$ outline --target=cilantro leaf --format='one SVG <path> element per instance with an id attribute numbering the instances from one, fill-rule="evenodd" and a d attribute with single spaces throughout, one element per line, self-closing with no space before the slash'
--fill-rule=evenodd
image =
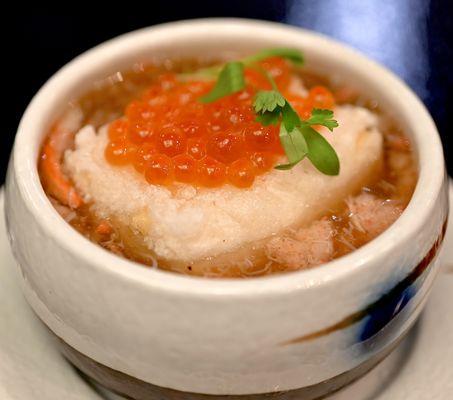
<path id="1" fill-rule="evenodd" d="M 255 54 L 251 56 L 244 58 L 243 61 L 245 64 L 249 64 L 261 61 L 271 57 L 281 57 L 289 60 L 298 65 L 302 65 L 304 61 L 303 55 L 299 50 L 292 48 L 271 48 L 262 50 Z"/>
<path id="2" fill-rule="evenodd" d="M 293 167 L 307 156 L 308 150 L 307 143 L 303 135 L 299 129 L 295 128 L 291 131 L 287 131 L 284 124 L 281 124 L 279 137 L 282 145 L 284 149 L 289 162 L 286 164 L 277 165 L 275 168 L 281 170 L 287 170 Z"/>
<path id="3" fill-rule="evenodd" d="M 287 170 L 292 168 L 306 156 L 319 171 L 327 175 L 338 175 L 340 168 L 339 159 L 334 149 L 324 137 L 310 126 L 313 125 L 322 125 L 331 130 L 339 125 L 333 118 L 333 112 L 329 110 L 314 109 L 310 118 L 305 121 L 301 121 L 298 115 L 287 101 L 282 110 L 282 123 L 280 133 L 280 140 L 287 156 L 289 163 L 274 167 L 283 170 Z"/>
<path id="4" fill-rule="evenodd" d="M 271 112 L 269 111 L 262 114 L 260 112 L 257 116 L 255 120 L 265 126 L 271 125 L 275 125 L 279 122 L 280 114 L 280 109 L 278 108 Z"/>
<path id="5" fill-rule="evenodd" d="M 235 61 L 226 63 L 220 72 L 218 79 L 213 89 L 207 95 L 203 96 L 200 100 L 204 103 L 210 103 L 215 101 L 223 97 L 240 91 L 245 88 L 244 67 L 243 63 Z"/>
<path id="6" fill-rule="evenodd" d="M 302 123 L 297 113 L 279 91 L 275 90 L 270 90 L 266 91 L 259 91 L 257 94 L 253 105 L 256 113 L 261 115 L 257 116 L 256 120 L 264 125 L 277 124 L 280 115 L 282 116 L 282 120 L 286 130 L 289 132 L 293 130 L 296 126 L 300 126 Z"/>
<path id="7" fill-rule="evenodd" d="M 283 107 L 286 102 L 285 98 L 281 94 L 281 93 L 275 90 L 262 90 L 257 93 L 253 105 L 256 113 L 264 113 L 268 111 L 272 112 L 278 107 Z"/>
<path id="8" fill-rule="evenodd" d="M 340 165 L 338 156 L 333 148 L 327 140 L 319 133 L 308 125 L 300 128 L 304 137 L 308 148 L 308 152 L 307 156 L 314 166 L 321 172 L 327 175 L 338 175 L 340 170 Z"/>
<path id="9" fill-rule="evenodd" d="M 333 111 L 326 109 L 313 109 L 311 117 L 305 122 L 310 125 L 321 125 L 327 127 L 331 131 L 338 126 L 338 122 L 333 118 Z"/>
<path id="10" fill-rule="evenodd" d="M 297 113 L 292 107 L 289 102 L 286 101 L 284 106 L 282 110 L 282 121 L 287 131 L 290 132 L 296 127 L 301 125 L 301 121 L 299 116 Z"/>

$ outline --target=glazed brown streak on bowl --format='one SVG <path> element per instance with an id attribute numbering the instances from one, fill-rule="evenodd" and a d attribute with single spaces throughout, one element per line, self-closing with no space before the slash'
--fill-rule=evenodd
<path id="1" fill-rule="evenodd" d="M 58 337 L 49 329 L 62 353 L 79 370 L 113 392 L 134 400 L 155 400 L 160 399 L 173 400 L 256 400 L 269 398 L 281 400 L 312 400 L 324 398 L 356 380 L 368 372 L 389 355 L 398 345 L 413 325 L 410 325 L 398 339 L 385 345 L 381 351 L 363 363 L 351 370 L 323 382 L 307 387 L 290 391 L 251 395 L 211 395 L 183 392 L 157 386 L 140 380 L 101 364 L 79 352 Z M 284 343 L 282 345 L 294 345 L 301 342 L 313 340 L 336 331 L 347 328 L 356 323 L 363 320 L 374 312 L 385 307 L 389 297 L 389 293 L 401 294 L 419 279 L 424 279 L 425 274 L 438 254 L 446 233 L 447 219 L 443 225 L 441 233 L 429 251 L 406 278 L 401 281 L 389 292 L 385 294 L 377 301 L 371 304 L 364 309 L 327 328 Z M 386 341 L 393 326 L 398 325 L 404 307 L 396 309 L 391 320 L 370 338 L 367 341 L 367 345 L 380 341 Z M 425 298 L 421 298 L 417 307 L 423 304 Z"/>
<path id="2" fill-rule="evenodd" d="M 320 400 L 330 395 L 363 376 L 388 356 L 398 345 L 408 332 L 404 332 L 400 338 L 376 355 L 352 370 L 338 376 L 315 385 L 286 392 L 280 392 L 246 395 L 212 395 L 184 392 L 157 386 L 140 380 L 105 366 L 82 354 L 54 335 L 57 344 L 61 352 L 72 364 L 84 374 L 111 391 L 132 400 L 258 400 L 265 399 L 288 400 Z"/>

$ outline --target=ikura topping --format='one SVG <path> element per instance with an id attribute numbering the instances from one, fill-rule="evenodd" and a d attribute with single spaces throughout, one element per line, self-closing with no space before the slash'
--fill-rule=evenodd
<path id="1" fill-rule="evenodd" d="M 112 122 L 109 127 L 109 141 L 105 149 L 105 157 L 110 164 L 117 166 L 131 165 L 152 185 L 170 185 L 176 182 L 211 188 L 228 184 L 241 188 L 250 187 L 257 176 L 265 173 L 274 167 L 287 150 L 283 147 L 279 137 L 281 131 L 279 123 L 264 124 L 257 120 L 256 101 L 259 92 L 281 91 L 301 118 L 309 118 L 313 108 L 325 109 L 334 107 L 334 98 L 328 89 L 320 86 L 312 88 L 305 98 L 288 92 L 292 76 L 292 66 L 289 61 L 279 57 L 272 57 L 243 68 L 243 86 L 215 98 L 215 101 L 199 101 L 218 89 L 215 82 L 207 80 L 180 80 L 177 74 L 162 74 L 156 83 L 145 91 L 141 98 L 133 101 L 126 107 L 124 116 Z"/>

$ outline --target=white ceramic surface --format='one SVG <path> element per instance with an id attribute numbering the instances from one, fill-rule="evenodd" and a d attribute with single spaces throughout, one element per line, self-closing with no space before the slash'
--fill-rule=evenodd
<path id="1" fill-rule="evenodd" d="M 3 190 L 0 188 L 0 400 L 101 400 L 100 396 L 92 390 L 69 365 L 54 346 L 50 337 L 25 300 L 18 285 L 19 279 L 18 273 L 7 238 L 3 208 L 4 199 Z"/>
<path id="2" fill-rule="evenodd" d="M 404 84 L 389 72 L 353 51 L 319 35 L 270 23 L 232 20 L 209 20 L 169 24 L 132 33 L 104 44 L 79 57 L 61 70 L 41 89 L 28 108 L 20 124 L 8 176 L 6 196 L 6 212 L 11 243 L 22 272 L 21 283 L 27 299 L 41 319 L 59 336 L 77 350 L 107 366 L 156 385 L 197 393 L 226 394 L 260 393 L 294 389 L 319 383 L 351 369 L 368 359 L 397 337 L 413 323 L 426 299 L 439 265 L 435 260 L 419 283 L 417 289 L 384 340 L 365 350 L 358 339 L 366 321 L 361 321 L 315 340 L 283 346 L 284 342 L 324 329 L 368 306 L 409 275 L 437 240 L 446 216 L 446 185 L 441 145 L 433 122 L 420 102 Z M 415 144 L 421 170 L 419 182 L 411 203 L 397 222 L 381 236 L 359 250 L 319 268 L 285 275 L 238 281 L 192 278 L 140 267 L 105 251 L 89 242 L 66 224 L 51 206 L 43 192 L 36 171 L 38 149 L 44 134 L 65 104 L 95 81 L 133 62 L 154 55 L 160 56 L 217 54 L 225 50 L 248 52 L 258 48 L 283 45 L 302 48 L 309 63 L 353 82 L 396 116 Z"/>
<path id="3" fill-rule="evenodd" d="M 18 284 L 17 269 L 7 241 L 3 212 L 3 196 L 0 190 L 0 383 L 0 400 L 99 400 L 104 397 L 117 400 L 119 397 L 102 390 L 103 396 L 95 392 L 63 358 L 56 349 L 44 328 L 26 303 Z M 436 400 L 444 400 L 453 398 L 453 318 L 449 318 L 453 301 L 453 224 L 449 225 L 442 257 L 443 271 L 436 281 L 433 292 L 420 321 L 394 353 L 376 368 L 360 380 L 329 399 L 334 400 Z M 453 202 L 453 184 L 450 190 L 450 201 Z"/>

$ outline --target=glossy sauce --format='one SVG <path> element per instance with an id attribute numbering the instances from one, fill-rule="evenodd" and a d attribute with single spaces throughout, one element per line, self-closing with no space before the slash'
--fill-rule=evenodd
<path id="1" fill-rule="evenodd" d="M 245 91 L 207 105 L 201 104 L 197 98 L 212 89 L 213 82 L 198 80 L 177 81 L 175 74 L 194 70 L 201 65 L 195 61 L 186 60 L 179 62 L 167 62 L 161 66 L 135 65 L 132 71 L 112 75 L 75 103 L 83 112 L 82 126 L 88 123 L 98 127 L 113 121 L 109 128 L 109 144 L 104 153 L 109 163 L 118 166 L 131 164 L 150 184 L 169 185 L 179 182 L 196 186 L 215 187 L 228 184 L 244 189 L 252 185 L 255 177 L 270 170 L 283 153 L 278 137 L 278 127 L 264 127 L 256 123 L 251 105 L 254 93 L 261 88 L 268 89 L 269 84 L 254 70 L 246 70 L 248 86 Z M 399 209 L 404 209 L 411 198 L 417 178 L 417 171 L 409 141 L 393 121 L 381 114 L 376 103 L 367 100 L 348 86 L 336 84 L 309 72 L 298 72 L 309 91 L 307 97 L 290 96 L 287 91 L 290 75 L 287 62 L 277 59 L 269 59 L 261 65 L 273 75 L 281 91 L 285 93 L 293 106 L 303 118 L 309 115 L 311 108 L 331 108 L 336 104 L 350 103 L 365 106 L 380 115 L 380 128 L 384 135 L 384 163 L 381 176 L 377 176 L 373 183 L 361 189 L 363 194 L 370 194 L 381 201 L 396 204 Z M 183 273 L 217 277 L 243 277 L 265 275 L 294 269 L 259 252 L 231 264 L 225 263 L 225 257 L 201 260 L 199 265 L 170 264 L 156 258 L 127 226 L 119 226 L 113 219 L 101 220 L 92 213 L 88 203 L 72 210 L 50 196 L 59 213 L 76 229 L 91 240 L 113 252 L 144 264 Z M 345 202 L 340 208 L 328 211 L 324 217 L 332 227 L 333 258 L 344 255 L 372 240 L 381 230 L 374 235 L 357 228 L 350 206 Z"/>

